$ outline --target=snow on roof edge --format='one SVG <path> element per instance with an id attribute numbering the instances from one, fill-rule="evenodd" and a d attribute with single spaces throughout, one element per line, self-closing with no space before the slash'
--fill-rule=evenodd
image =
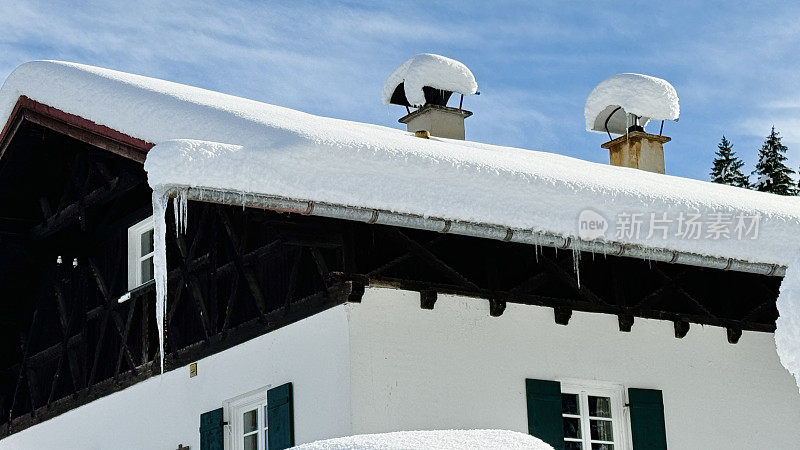
<path id="1" fill-rule="evenodd" d="M 621 212 L 664 213 L 696 212 L 761 213 L 765 219 L 757 241 L 664 239 L 630 238 L 627 243 L 706 255 L 785 265 L 788 259 L 783 248 L 800 225 L 800 205 L 797 198 L 787 198 L 699 181 L 588 162 L 561 155 L 471 142 L 435 138 L 423 140 L 401 130 L 319 116 L 189 86 L 78 64 L 43 61 L 23 64 L 9 76 L 0 91 L 0 108 L 7 119 L 20 94 L 137 138 L 158 143 L 148 156 L 148 175 L 151 185 L 200 185 L 242 192 L 257 192 L 478 223 L 494 223 L 511 228 L 536 229 L 562 235 L 576 235 L 578 214 L 590 208 L 611 221 Z"/>

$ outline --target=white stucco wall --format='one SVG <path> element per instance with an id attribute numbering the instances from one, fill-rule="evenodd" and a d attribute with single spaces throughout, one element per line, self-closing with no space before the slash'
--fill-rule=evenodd
<path id="1" fill-rule="evenodd" d="M 224 401 L 270 384 L 276 386 L 291 380 L 294 390 L 296 441 L 302 443 L 350 433 L 348 332 L 345 306 L 339 306 L 202 360 L 198 361 L 198 376 L 190 378 L 187 366 L 153 378 L 0 440 L 0 449 L 177 449 L 179 444 L 199 450 L 199 414 L 222 406 Z"/>
<path id="2" fill-rule="evenodd" d="M 671 449 L 732 449 L 797 448 L 800 437 L 800 397 L 790 374 L 779 363 L 772 334 L 745 332 L 737 345 L 728 344 L 725 329 L 693 325 L 685 339 L 675 339 L 672 322 L 637 319 L 630 333 L 619 332 L 616 316 L 575 312 L 568 326 L 555 325 L 551 308 L 509 304 L 502 317 L 490 317 L 487 301 L 440 295 L 433 311 L 421 310 L 417 293 L 384 289 L 368 289 L 361 304 L 348 305 L 351 332 L 353 432 L 368 433 L 404 429 L 497 428 L 527 432 L 525 378 L 602 380 L 633 387 L 663 390 L 668 444 Z"/>
<path id="3" fill-rule="evenodd" d="M 685 339 L 675 339 L 671 322 L 637 319 L 631 333 L 619 333 L 616 316 L 575 312 L 568 326 L 555 325 L 551 308 L 509 304 L 502 317 L 490 317 L 486 300 L 440 295 L 433 311 L 420 309 L 418 293 L 368 287 L 362 303 L 339 306 L 197 362 L 199 375 L 190 379 L 186 367 L 153 378 L 0 440 L 0 449 L 175 449 L 180 444 L 199 450 L 199 414 L 220 407 L 227 400 L 269 384 L 294 383 L 295 427 L 297 443 L 350 434 L 419 429 L 496 428 L 527 432 L 525 378 L 595 380 L 663 390 L 668 441 L 671 449 L 758 448 L 796 448 L 800 438 L 800 397 L 791 377 L 778 362 L 772 334 L 745 332 L 737 345 L 727 344 L 725 329 L 693 325 Z"/>

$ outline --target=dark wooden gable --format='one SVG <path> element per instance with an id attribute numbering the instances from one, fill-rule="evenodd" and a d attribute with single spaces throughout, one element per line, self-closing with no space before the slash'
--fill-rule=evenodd
<path id="1" fill-rule="evenodd" d="M 134 371 L 139 364 L 131 345 L 120 345 L 127 339 L 151 333 L 147 328 L 125 329 L 146 314 L 142 309 L 116 303 L 116 298 L 127 289 L 126 251 L 127 225 L 151 214 L 150 192 L 142 166 L 140 149 L 129 147 L 123 152 L 119 141 L 97 134 L 89 129 L 92 123 L 68 123 L 69 116 L 45 116 L 33 110 L 43 106 L 22 98 L 0 139 L 0 275 L 0 382 L 0 422 L 10 424 L 9 418 L 19 417 L 45 407 L 55 414 L 60 400 L 80 392 L 88 395 L 92 386 L 121 372 Z M 126 349 L 118 362 L 116 347 Z M 136 348 L 137 352 L 153 352 Z"/>
<path id="2" fill-rule="evenodd" d="M 573 311 L 590 311 L 617 315 L 622 332 L 632 329 L 636 316 L 674 321 L 676 338 L 686 336 L 692 322 L 726 327 L 730 342 L 737 342 L 742 330 L 772 331 L 777 313 L 774 305 L 781 278 L 584 253 L 580 255 L 580 284 L 571 251 L 439 233 L 202 202 L 189 202 L 187 233 L 176 235 L 173 220 L 167 220 L 168 306 L 166 313 L 166 367 L 170 370 L 344 302 L 359 302 L 367 285 L 392 286 L 421 292 L 420 307 L 435 308 L 438 293 L 453 293 L 488 300 L 491 315 L 502 315 L 508 302 L 552 307 L 556 323 L 567 325 Z M 127 302 L 116 301 L 126 290 L 126 229 L 151 213 L 150 192 L 141 163 L 150 144 L 23 98 L 0 138 L 0 396 L 0 436 L 9 434 L 156 374 L 158 357 L 155 317 L 155 293 L 152 283 L 135 290 Z"/>

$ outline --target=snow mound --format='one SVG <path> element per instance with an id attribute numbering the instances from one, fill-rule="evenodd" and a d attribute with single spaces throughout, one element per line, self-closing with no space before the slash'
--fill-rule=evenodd
<path id="1" fill-rule="evenodd" d="M 789 264 L 784 278 L 781 284 L 777 305 L 779 316 L 776 322 L 775 340 L 778 353 L 781 363 L 794 377 L 800 390 L 800 248 L 795 253 L 792 260 Z"/>
<path id="2" fill-rule="evenodd" d="M 529 435 L 517 432 L 500 430 L 442 430 L 438 431 L 407 431 L 378 434 L 359 435 L 320 441 L 293 447 L 298 450 L 419 450 L 425 449 L 436 450 L 482 449 L 487 450 L 550 450 L 554 448 L 539 439 Z"/>
<path id="3" fill-rule="evenodd" d="M 641 117 L 639 122 L 643 127 L 650 119 L 659 120 L 678 120 L 679 114 L 679 105 L 678 98 L 675 88 L 665 80 L 647 75 L 632 73 L 624 73 L 607 78 L 595 87 L 587 98 L 585 110 L 586 131 L 606 132 L 605 122 L 619 106 L 622 110 L 614 113 L 608 123 L 608 131 L 617 134 L 625 134 L 628 127 L 628 113 Z"/>
<path id="4" fill-rule="evenodd" d="M 400 65 L 387 79 L 383 87 L 382 102 L 388 105 L 394 92 L 400 83 L 404 83 L 404 90 L 406 98 L 411 106 L 420 107 L 426 103 L 423 90 L 424 86 L 465 94 L 474 94 L 478 87 L 473 74 L 463 63 L 440 55 L 426 53 L 413 56 Z"/>

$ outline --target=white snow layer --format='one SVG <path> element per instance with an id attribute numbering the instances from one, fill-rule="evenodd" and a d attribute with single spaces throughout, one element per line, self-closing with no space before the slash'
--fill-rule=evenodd
<path id="1" fill-rule="evenodd" d="M 298 450 L 452 450 L 473 449 L 496 450 L 552 450 L 551 446 L 532 436 L 518 432 L 499 430 L 438 430 L 436 431 L 407 431 L 378 434 L 359 435 L 319 441 L 294 447 Z"/>
<path id="2" fill-rule="evenodd" d="M 793 375 L 800 390 L 800 247 L 795 253 L 793 258 L 787 269 L 785 276 L 781 284 L 777 305 L 779 316 L 776 322 L 775 338 L 777 351 L 783 366 Z"/>
<path id="3" fill-rule="evenodd" d="M 608 117 L 618 106 L 626 113 L 641 116 L 640 124 L 644 126 L 650 119 L 659 120 L 677 120 L 679 116 L 679 105 L 678 98 L 675 88 L 665 80 L 647 75 L 631 73 L 625 73 L 612 76 L 604 80 L 593 89 L 587 99 L 584 111 L 587 131 L 606 132 L 605 122 Z M 608 129 L 611 133 L 624 134 L 629 126 L 627 115 L 619 111 L 609 120 Z"/>
<path id="4" fill-rule="evenodd" d="M 395 90 L 400 83 L 404 83 L 404 91 L 410 106 L 420 107 L 426 103 L 423 90 L 424 86 L 465 94 L 474 94 L 478 87 L 473 74 L 463 63 L 446 57 L 434 54 L 418 54 L 408 59 L 392 72 L 385 82 L 382 95 L 383 103 L 388 105 Z"/>

